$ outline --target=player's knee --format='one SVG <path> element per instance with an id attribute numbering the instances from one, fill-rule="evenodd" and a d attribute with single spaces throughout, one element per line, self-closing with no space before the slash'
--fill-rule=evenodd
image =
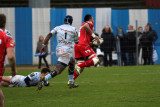
<path id="1" fill-rule="evenodd" d="M 90 56 L 89 59 L 92 59 L 94 63 L 95 66 L 99 61 L 99 59 L 96 54 L 94 54 Z"/>
<path id="2" fill-rule="evenodd" d="M 97 56 L 92 59 L 94 63 L 95 66 L 99 61 L 99 58 Z"/>

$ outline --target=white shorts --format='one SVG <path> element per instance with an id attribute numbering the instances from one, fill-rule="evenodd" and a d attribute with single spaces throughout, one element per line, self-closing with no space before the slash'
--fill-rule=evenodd
<path id="1" fill-rule="evenodd" d="M 58 61 L 64 63 L 68 65 L 72 56 L 74 56 L 72 54 L 72 50 L 70 51 L 66 50 L 68 49 L 62 48 L 57 48 L 56 51 L 56 55 L 58 59 Z"/>
<path id="2" fill-rule="evenodd" d="M 18 75 L 13 76 L 15 77 L 10 76 L 11 78 L 9 87 L 25 87 L 26 85 L 24 81 L 24 78 L 27 76 Z"/>

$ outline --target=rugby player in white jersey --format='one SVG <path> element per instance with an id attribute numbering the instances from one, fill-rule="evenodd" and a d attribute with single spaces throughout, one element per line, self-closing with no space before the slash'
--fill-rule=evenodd
<path id="1" fill-rule="evenodd" d="M 75 63 L 74 54 L 74 44 L 78 42 L 78 35 L 76 30 L 75 27 L 70 26 L 72 25 L 73 20 L 72 16 L 68 15 L 67 15 L 64 20 L 64 24 L 56 27 L 52 30 L 51 31 L 47 36 L 44 41 L 43 48 L 42 46 L 41 53 L 45 51 L 47 42 L 48 44 L 49 39 L 53 36 L 57 36 L 57 40 L 56 55 L 58 59 L 58 60 L 57 64 L 54 70 L 50 73 L 44 77 L 41 77 L 42 82 L 39 85 L 38 89 L 41 89 L 43 85 L 43 81 L 46 81 L 52 78 L 53 78 L 59 74 L 68 66 L 69 66 L 69 70 L 68 68 L 69 74 L 69 88 L 74 88 L 78 86 L 74 83 L 73 76 Z"/>
<path id="2" fill-rule="evenodd" d="M 40 77 L 43 76 L 44 76 L 50 73 L 50 70 L 48 68 L 44 68 L 40 71 L 42 72 L 33 72 L 27 76 L 19 75 L 15 75 L 14 77 L 10 76 L 3 76 L 2 79 L 1 85 L 7 87 L 29 87 L 38 85 L 38 84 L 40 81 Z M 44 84 L 46 86 L 52 86 L 47 82 L 49 81 L 45 81 Z"/>

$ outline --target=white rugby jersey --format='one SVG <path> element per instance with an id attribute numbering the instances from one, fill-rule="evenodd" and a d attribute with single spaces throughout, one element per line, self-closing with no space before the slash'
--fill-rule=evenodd
<path id="1" fill-rule="evenodd" d="M 63 47 L 64 46 L 69 48 L 73 48 L 74 46 L 74 42 L 77 41 L 78 41 L 78 35 L 76 30 L 75 27 L 70 26 L 72 25 L 65 24 L 63 25 L 55 27 L 53 30 L 51 30 L 52 35 L 56 35 L 57 37 L 57 47 Z"/>
<path id="2" fill-rule="evenodd" d="M 16 84 L 16 87 L 26 87 L 27 86 L 24 80 L 26 77 L 29 77 L 30 81 L 29 82 L 31 86 L 34 86 L 38 84 L 39 81 L 40 83 L 41 72 L 33 72 L 27 76 L 18 75 L 18 78 L 14 78 L 13 76 L 13 80 L 12 83 Z M 48 83 L 48 81 L 46 81 L 44 85 L 47 85 Z M 16 77 L 16 76 L 15 75 L 15 77 Z"/>

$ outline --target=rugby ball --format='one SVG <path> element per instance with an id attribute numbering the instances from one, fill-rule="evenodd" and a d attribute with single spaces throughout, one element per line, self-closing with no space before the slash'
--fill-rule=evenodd
<path id="1" fill-rule="evenodd" d="M 97 40 L 93 39 L 92 41 L 93 45 L 98 46 L 102 44 L 103 42 L 103 38 L 101 38 L 100 37 L 99 42 Z"/>

